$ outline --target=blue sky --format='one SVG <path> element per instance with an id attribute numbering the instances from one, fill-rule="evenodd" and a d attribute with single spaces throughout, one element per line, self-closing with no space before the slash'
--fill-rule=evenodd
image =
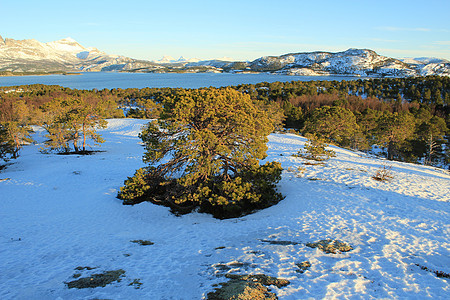
<path id="1" fill-rule="evenodd" d="M 382 55 L 397 57 L 437 57 L 450 59 L 450 0 L 405 1 L 401 0 L 374 0 L 294 1 L 288 0 L 266 1 L 227 0 L 217 1 L 162 1 L 68 0 L 59 1 L 0 0 L 0 35 L 5 38 L 22 39 L 34 39 L 45 42 L 71 37 L 86 47 L 94 47 L 111 54 L 118 54 L 140 59 L 156 60 L 164 56 L 209 59 L 227 56 L 239 60 L 252 60 L 262 56 L 311 51 L 341 51 L 351 48 L 364 48 L 371 49 Z"/>

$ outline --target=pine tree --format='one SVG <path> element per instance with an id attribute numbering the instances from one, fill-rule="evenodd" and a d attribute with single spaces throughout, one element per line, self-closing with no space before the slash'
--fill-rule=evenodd
<path id="1" fill-rule="evenodd" d="M 43 126 L 47 131 L 44 151 L 70 152 L 70 143 L 72 143 L 75 152 L 85 152 L 87 146 L 87 139 L 92 139 L 96 145 L 105 142 L 97 132 L 98 128 L 105 128 L 107 123 L 103 116 L 106 114 L 105 108 L 109 105 L 97 97 L 82 96 L 84 97 L 75 97 L 57 98 L 43 106 L 43 111 L 47 114 Z"/>
<path id="2" fill-rule="evenodd" d="M 329 159 L 335 156 L 335 152 L 332 150 L 326 149 L 327 145 L 324 139 L 319 137 L 315 134 L 309 134 L 309 133 L 304 136 L 308 139 L 304 147 L 304 149 L 299 151 L 295 156 L 302 157 L 306 159 L 314 160 L 319 161 L 324 161 Z"/>
<path id="3" fill-rule="evenodd" d="M 30 120 L 32 114 L 24 101 L 19 99 L 14 99 L 0 100 L 0 159 L 7 160 L 10 158 L 17 158 L 20 150 L 24 144 L 30 143 L 34 142 L 30 135 L 34 132 L 30 125 Z"/>
<path id="4" fill-rule="evenodd" d="M 445 136 L 448 131 L 446 124 L 444 119 L 436 116 L 434 116 L 420 124 L 418 128 L 418 132 L 421 139 L 425 142 L 426 146 L 426 153 L 425 164 L 431 165 L 433 160 L 437 155 L 441 147 L 441 145 L 445 143 Z"/>
<path id="5" fill-rule="evenodd" d="M 377 139 L 377 143 L 387 149 L 387 158 L 392 161 L 396 155 L 398 151 L 401 147 L 402 143 L 413 136 L 415 129 L 414 119 L 412 115 L 408 112 L 397 113 L 399 112 L 392 113 L 385 111 L 380 117 L 377 122 L 376 135 Z"/>
<path id="6" fill-rule="evenodd" d="M 352 138 L 359 129 L 359 127 L 356 122 L 356 117 L 352 112 L 342 107 L 336 106 L 324 106 L 314 110 L 311 115 L 307 120 L 303 129 L 303 133 L 314 133 L 321 138 L 325 138 L 331 142 L 339 145 L 346 146 L 350 145 Z"/>
<path id="7" fill-rule="evenodd" d="M 170 206 L 176 213 L 188 212 L 197 207 L 202 211 L 211 213 L 218 218 L 234 217 L 277 203 L 282 197 L 276 191 L 276 182 L 281 179 L 281 164 L 274 162 L 259 166 L 259 160 L 265 158 L 267 147 L 267 137 L 273 130 L 272 122 L 265 112 L 258 109 L 252 102 L 250 97 L 230 88 L 217 89 L 209 88 L 196 90 L 177 90 L 163 100 L 163 111 L 159 119 L 148 124 L 140 135 L 147 149 L 142 160 L 151 165 L 144 170 L 138 171 L 135 176 L 127 180 L 117 196 L 127 204 L 134 204 L 144 201 Z"/>

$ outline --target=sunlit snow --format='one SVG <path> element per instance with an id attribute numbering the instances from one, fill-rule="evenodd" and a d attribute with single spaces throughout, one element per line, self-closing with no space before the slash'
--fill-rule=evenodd
<path id="1" fill-rule="evenodd" d="M 271 134 L 267 161 L 280 161 L 284 169 L 279 189 L 286 197 L 277 205 L 241 218 L 217 221 L 208 215 L 195 213 L 179 217 L 172 215 L 167 208 L 147 203 L 125 207 L 115 196 L 124 180 L 145 164 L 141 160 L 144 149 L 137 136 L 145 120 L 109 120 L 109 128 L 101 131 L 106 141 L 99 150 L 103 151 L 90 156 L 45 154 L 38 153 L 43 131 L 36 133 L 38 144 L 24 147 L 20 157 L 0 173 L 0 299 L 200 299 L 214 289 L 213 285 L 227 280 L 222 275 L 228 272 L 240 274 L 264 274 L 290 280 L 291 284 L 282 288 L 270 287 L 280 299 L 325 298 L 446 298 L 450 291 L 449 279 L 441 278 L 423 268 L 450 273 L 449 220 L 450 176 L 448 171 L 431 167 L 389 161 L 334 147 L 337 155 L 324 165 L 304 165 L 304 160 L 291 156 L 304 146 L 305 138 L 289 134 Z M 69 289 L 66 284 L 77 272 L 81 276 L 122 268 L 126 272 L 120 282 L 114 282 L 104 287 L 81 289 Z M 304 244 L 329 238 L 349 243 L 355 250 L 339 254 L 326 254 Z M 391 182 L 378 182 L 371 178 L 382 165 L 391 166 L 394 177 Z M 309 260 L 311 267 L 302 274 L 296 264 Z M 150 240 L 154 245 L 142 246 L 131 240 Z M 284 244 L 270 244 L 267 240 L 293 242 Z M 142 283 L 139 289 L 132 284 L 135 279 Z M 97 269 L 76 271 L 79 266 Z"/>

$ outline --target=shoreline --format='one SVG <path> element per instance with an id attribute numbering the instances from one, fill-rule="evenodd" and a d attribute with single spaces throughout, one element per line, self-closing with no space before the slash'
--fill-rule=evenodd
<path id="1" fill-rule="evenodd" d="M 274 72 L 265 72 L 245 71 L 223 72 L 188 72 L 190 71 L 182 72 L 151 72 L 129 71 L 113 71 L 79 72 L 59 72 L 49 73 L 39 72 L 35 73 L 31 72 L 20 72 L 0 71 L 0 77 L 11 77 L 34 76 L 63 75 L 68 76 L 83 75 L 83 73 L 109 73 L 142 74 L 230 74 L 241 75 L 239 74 L 248 75 L 254 74 L 256 75 L 260 74 L 289 76 L 296 77 L 347 77 L 352 78 L 352 77 L 364 79 L 367 78 L 397 78 L 414 77 L 418 76 L 377 76 L 371 75 L 363 76 L 359 74 L 302 74 Z"/>
<path id="2" fill-rule="evenodd" d="M 0 71 L 0 77 L 10 77 L 29 76 L 39 76 L 58 75 L 70 76 L 77 75 L 82 75 L 82 73 L 80 72 L 62 72 L 64 71 L 58 72 L 48 72 L 50 73 L 42 72 L 18 72 L 4 71 Z"/>

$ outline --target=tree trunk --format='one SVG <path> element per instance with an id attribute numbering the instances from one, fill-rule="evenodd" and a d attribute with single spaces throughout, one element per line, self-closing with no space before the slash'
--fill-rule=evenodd
<path id="1" fill-rule="evenodd" d="M 387 155 L 388 160 L 393 160 L 394 143 L 391 141 L 389 141 L 388 146 L 387 152 L 388 151 Z"/>
<path id="2" fill-rule="evenodd" d="M 86 133 L 85 124 L 84 122 L 82 126 L 83 138 L 83 151 L 87 151 L 85 150 L 86 148 Z"/>
<path id="3" fill-rule="evenodd" d="M 74 138 L 73 143 L 75 152 L 78 152 L 79 151 L 78 146 L 78 139 L 79 135 L 77 131 L 74 136 Z"/>
<path id="4" fill-rule="evenodd" d="M 427 145 L 428 143 L 428 153 L 426 161 L 425 159 L 425 164 L 427 165 L 431 165 L 432 157 L 432 155 L 434 152 L 435 143 L 433 141 L 433 136 L 431 133 L 428 138 Z"/>

